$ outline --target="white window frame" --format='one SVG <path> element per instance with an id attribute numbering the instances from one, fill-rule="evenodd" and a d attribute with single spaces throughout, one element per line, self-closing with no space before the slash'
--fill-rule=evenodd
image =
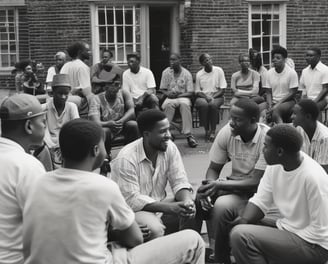
<path id="1" fill-rule="evenodd" d="M 249 1 L 248 10 L 248 38 L 248 44 L 249 48 L 253 48 L 252 38 L 253 40 L 254 35 L 252 35 L 252 6 L 255 5 L 265 5 L 269 4 L 271 5 L 278 4 L 279 6 L 279 45 L 286 47 L 286 40 L 287 28 L 286 24 L 287 18 L 287 12 L 286 1 L 268 1 L 264 0 L 260 1 L 254 1 Z M 262 43 L 263 39 L 262 29 L 261 31 L 261 35 L 256 35 L 254 36 L 261 37 L 261 50 L 258 51 L 262 54 L 263 54 L 263 47 Z M 269 64 L 265 65 L 271 67 L 271 54 L 269 57 Z M 270 35 L 270 46 L 272 50 L 272 35 Z M 272 22 L 271 24 L 271 34 L 272 34 Z M 261 26 L 262 28 L 262 23 Z"/>
<path id="2" fill-rule="evenodd" d="M 7 41 L 8 49 L 6 53 L 1 50 L 1 47 L 0 50 L 0 71 L 3 72 L 9 72 L 14 68 L 13 64 L 18 61 L 19 61 L 19 16 L 18 9 L 15 7 L 4 6 L 0 5 L 0 10 L 6 10 L 6 14 L 9 10 L 13 10 L 14 12 L 14 20 L 15 32 L 15 36 L 16 52 L 14 53 L 10 53 L 10 45 L 11 39 L 10 41 L 9 35 Z M 12 64 L 12 66 L 2 66 L 2 55 L 8 53 L 9 55 L 9 65 Z M 15 54 L 16 56 L 15 61 L 11 62 L 10 56 L 11 54 Z M 6 21 L 7 25 L 9 23 L 7 19 Z M 2 41 L 0 40 L 1 43 L 4 42 L 6 43 L 6 41 Z"/>

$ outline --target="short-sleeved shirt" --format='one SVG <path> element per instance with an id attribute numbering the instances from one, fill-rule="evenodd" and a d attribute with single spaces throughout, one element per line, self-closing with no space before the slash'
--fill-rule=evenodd
<path id="1" fill-rule="evenodd" d="M 247 76 L 244 76 L 241 71 L 236 72 L 232 75 L 231 80 L 231 88 L 235 88 L 239 90 L 247 91 L 251 91 L 254 87 L 255 86 L 259 87 L 260 78 L 260 74 L 255 71 L 251 69 L 249 69 L 249 72 Z"/>
<path id="2" fill-rule="evenodd" d="M 73 95 L 79 92 L 79 90 L 89 89 L 91 90 L 90 74 L 90 70 L 88 66 L 83 62 L 79 59 L 76 59 L 71 61 L 64 64 L 60 71 L 61 74 L 68 74 L 72 90 L 71 91 Z"/>
<path id="3" fill-rule="evenodd" d="M 219 164 L 224 164 L 230 159 L 232 163 L 232 174 L 230 178 L 238 180 L 247 177 L 256 169 L 261 170 L 265 170 L 266 164 L 262 151 L 263 146 L 266 133 L 268 131 L 269 127 L 264 124 L 260 123 L 257 124 L 257 130 L 252 140 L 248 142 L 243 141 L 240 136 L 233 136 L 231 132 L 230 124 L 228 123 L 219 131 L 211 148 L 209 155 L 210 161 Z"/>
<path id="4" fill-rule="evenodd" d="M 300 80 L 300 85 L 299 89 L 303 91 L 303 94 L 306 94 L 308 98 L 313 100 L 319 95 L 322 90 L 324 84 L 328 84 L 328 66 L 327 66 L 320 61 L 319 61 L 313 70 L 310 65 L 304 69 L 303 68 Z"/>
<path id="5" fill-rule="evenodd" d="M 266 83 L 261 85 L 265 88 L 271 88 L 272 92 L 273 102 L 276 103 L 283 99 L 288 94 L 290 89 L 294 88 L 298 88 L 298 78 L 297 74 L 295 70 L 291 68 L 286 64 L 282 72 L 280 73 L 276 72 L 275 68 L 271 68 L 267 73 L 266 77 L 267 77 Z"/>
<path id="6" fill-rule="evenodd" d="M 303 139 L 302 151 L 303 151 L 313 159 L 316 161 L 321 165 L 328 165 L 328 127 L 317 121 L 317 126 L 314 134 L 311 141 L 309 140 L 308 136 L 301 126 L 299 126 L 296 128 L 301 135 L 302 135 Z"/>
<path id="7" fill-rule="evenodd" d="M 108 227 L 114 230 L 124 230 L 130 227 L 134 220 L 134 213 L 127 205 L 117 185 L 111 180 L 101 175 L 85 171 L 61 168 L 60 169 L 47 173 L 35 186 L 27 199 L 24 214 L 24 235 L 25 263 L 45 263 L 49 264 L 68 263 L 92 263 L 96 264 L 113 263 L 112 253 L 107 249 L 107 233 Z"/>
<path id="8" fill-rule="evenodd" d="M 175 194 L 182 189 L 191 189 L 182 160 L 179 150 L 173 142 L 169 141 L 167 149 L 165 152 L 159 152 L 156 162 L 156 167 L 154 168 L 151 161 L 146 156 L 143 145 L 143 139 L 140 138 L 122 148 L 117 157 L 111 162 L 111 175 L 113 180 L 118 183 L 121 191 L 129 206 L 136 212 L 142 210 L 144 206 L 150 203 L 163 200 L 166 196 L 165 188 L 166 188 L 168 181 L 174 194 Z"/>
<path id="9" fill-rule="evenodd" d="M 274 205 L 277 207 L 282 217 L 276 221 L 277 229 L 289 231 L 293 233 L 310 243 L 319 245 L 328 250 L 328 194 L 328 178 L 326 172 L 319 164 L 301 151 L 301 156 L 303 160 L 299 167 L 291 171 L 285 171 L 282 165 L 278 164 L 267 167 L 260 182 L 257 192 L 249 201 L 257 206 L 265 213 Z"/>
<path id="10" fill-rule="evenodd" d="M 42 164 L 33 156 L 25 152 L 23 148 L 17 143 L 9 139 L 0 136 L 0 167 L 1 171 L 0 184 L 0 264 L 20 264 L 24 263 L 23 250 L 23 239 L 22 235 L 23 225 L 23 211 L 25 204 L 27 195 L 36 180 L 45 174 L 45 170 Z"/>
<path id="11" fill-rule="evenodd" d="M 143 95 L 148 89 L 151 89 L 156 88 L 156 85 L 154 77 L 152 72 L 148 69 L 141 66 L 140 67 L 139 72 L 135 74 L 129 69 L 128 69 L 124 71 L 122 79 L 123 79 L 122 88 L 129 92 L 131 94 L 132 98 L 136 99 Z"/>
<path id="12" fill-rule="evenodd" d="M 58 142 L 59 134 L 60 130 L 64 124 L 74 119 L 79 118 L 79 115 L 77 107 L 74 103 L 70 102 L 65 102 L 65 107 L 61 115 L 59 115 L 53 102 L 53 98 L 51 98 L 48 103 L 43 106 L 43 107 L 46 112 L 46 131 L 45 140 L 48 146 L 51 147 L 59 147 Z M 48 134 L 49 132 L 50 138 L 50 142 L 49 142 Z"/>
<path id="13" fill-rule="evenodd" d="M 169 67 L 162 72 L 162 76 L 160 85 L 160 89 L 165 89 L 169 91 L 181 92 L 182 93 L 190 92 L 194 92 L 192 76 L 190 72 L 186 69 L 183 67 L 181 67 L 181 71 L 179 75 L 175 77 L 174 70 Z"/>
<path id="14" fill-rule="evenodd" d="M 218 91 L 218 89 L 224 89 L 227 87 L 227 83 L 225 77 L 224 72 L 221 67 L 213 66 L 211 72 L 206 72 L 204 68 L 197 72 L 196 76 L 195 91 L 196 92 L 202 92 L 206 94 L 209 94 L 214 93 Z"/>
<path id="15" fill-rule="evenodd" d="M 47 90 L 51 90 L 52 88 L 50 84 L 48 83 L 51 83 L 53 80 L 53 76 L 59 73 L 57 70 L 56 66 L 50 66 L 52 67 L 48 67 L 50 68 L 48 69 L 46 78 Z"/>

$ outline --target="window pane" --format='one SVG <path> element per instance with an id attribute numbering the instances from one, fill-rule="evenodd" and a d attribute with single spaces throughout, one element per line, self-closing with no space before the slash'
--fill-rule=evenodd
<path id="1" fill-rule="evenodd" d="M 275 45 L 279 45 L 280 41 L 279 43 L 279 37 L 273 37 L 272 40 L 272 45 L 274 46 Z"/>
<path id="2" fill-rule="evenodd" d="M 126 54 L 132 53 L 133 51 L 133 45 L 126 45 Z"/>
<path id="3" fill-rule="evenodd" d="M 133 27 L 131 26 L 129 27 L 125 27 L 126 42 L 128 42 L 132 43 L 133 41 Z"/>
<path id="4" fill-rule="evenodd" d="M 7 53 L 8 51 L 8 44 L 6 42 L 2 42 L 4 43 L 1 43 L 0 48 L 1 53 Z"/>
<path id="5" fill-rule="evenodd" d="M 1 57 L 2 64 L 1 66 L 3 67 L 7 67 L 11 66 L 9 64 L 9 55 L 7 54 L 2 54 Z"/>
<path id="6" fill-rule="evenodd" d="M 269 51 L 271 50 L 270 41 L 270 37 L 263 37 L 263 51 Z"/>
<path id="7" fill-rule="evenodd" d="M 135 30 L 136 32 L 136 42 L 139 43 L 140 43 L 140 34 L 141 36 L 140 31 L 140 26 L 138 26 L 138 28 L 137 26 Z"/>
<path id="8" fill-rule="evenodd" d="M 260 51 L 261 49 L 261 39 L 259 38 L 253 38 L 252 43 L 252 47 L 257 50 Z"/>
<path id="9" fill-rule="evenodd" d="M 117 41 L 118 43 L 122 43 L 124 42 L 123 35 L 123 26 L 117 26 Z"/>
<path id="10" fill-rule="evenodd" d="M 125 24 L 130 25 L 134 24 L 133 23 L 133 15 L 132 10 L 125 10 Z"/>
<path id="11" fill-rule="evenodd" d="M 263 64 L 268 65 L 270 64 L 270 53 L 264 53 L 262 54 L 263 60 Z"/>
<path id="12" fill-rule="evenodd" d="M 275 4 L 273 8 L 273 12 L 276 14 L 279 14 L 280 11 L 279 4 Z"/>
<path id="13" fill-rule="evenodd" d="M 252 14 L 252 20 L 260 20 L 261 19 L 261 15 L 259 14 Z"/>
<path id="14" fill-rule="evenodd" d="M 6 11 L 4 10 L 0 10 L 0 24 L 2 22 L 6 22 Z"/>
<path id="15" fill-rule="evenodd" d="M 108 25 L 113 25 L 114 23 L 114 17 L 112 8 L 106 8 L 107 24 Z"/>
<path id="16" fill-rule="evenodd" d="M 276 14 L 272 17 L 276 20 L 279 20 L 279 14 Z"/>
<path id="17" fill-rule="evenodd" d="M 1 33 L 0 36 L 0 40 L 4 41 L 2 40 L 8 40 L 8 34 L 6 33 Z"/>
<path id="18" fill-rule="evenodd" d="M 104 27 L 99 27 L 99 41 L 102 43 L 106 42 L 106 27 L 102 26 Z"/>
<path id="19" fill-rule="evenodd" d="M 124 45 L 118 45 L 117 48 L 117 60 L 120 61 L 125 61 L 124 52 Z"/>
<path id="20" fill-rule="evenodd" d="M 14 42 L 10 42 L 10 53 L 16 53 L 16 43 Z"/>
<path id="21" fill-rule="evenodd" d="M 252 35 L 260 35 L 261 33 L 261 22 L 252 22 Z"/>
<path id="22" fill-rule="evenodd" d="M 105 14 L 104 10 L 99 10 L 98 13 L 98 24 L 101 25 L 105 25 Z"/>
<path id="23" fill-rule="evenodd" d="M 269 21 L 264 20 L 262 24 L 262 27 L 263 35 L 270 35 L 271 33 L 271 22 Z"/>
<path id="24" fill-rule="evenodd" d="M 108 43 L 114 43 L 114 27 L 110 26 L 108 28 L 107 26 L 108 36 Z"/>
<path id="25" fill-rule="evenodd" d="M 17 57 L 15 53 L 15 55 L 11 54 L 10 57 L 10 66 L 14 66 L 15 62 L 17 61 Z"/>
<path id="26" fill-rule="evenodd" d="M 275 35 L 279 35 L 279 21 L 273 21 L 272 28 L 272 34 Z"/>
<path id="27" fill-rule="evenodd" d="M 116 10 L 116 24 L 119 25 L 123 25 L 123 10 Z"/>

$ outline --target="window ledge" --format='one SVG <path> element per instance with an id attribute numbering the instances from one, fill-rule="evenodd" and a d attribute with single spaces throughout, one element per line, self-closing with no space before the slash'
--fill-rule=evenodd
<path id="1" fill-rule="evenodd" d="M 13 74 L 11 73 L 14 68 L 15 67 L 9 67 L 1 68 L 0 66 L 0 76 L 8 76 Z"/>
<path id="2" fill-rule="evenodd" d="M 243 0 L 250 3 L 258 3 L 256 2 L 261 3 L 283 3 L 291 1 L 289 0 Z"/>
<path id="3" fill-rule="evenodd" d="M 10 7 L 15 6 L 25 6 L 25 0 L 1 0 L 0 3 L 0 7 L 6 6 Z M 1 72 L 1 67 L 0 70 Z"/>

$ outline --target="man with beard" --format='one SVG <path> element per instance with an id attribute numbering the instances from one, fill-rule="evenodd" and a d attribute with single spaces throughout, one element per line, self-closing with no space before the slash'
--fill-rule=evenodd
<path id="1" fill-rule="evenodd" d="M 169 121 L 172 122 L 177 108 L 180 112 L 182 121 L 182 133 L 186 136 L 187 140 L 189 146 L 193 148 L 197 147 L 198 143 L 192 134 L 192 120 L 191 107 L 192 103 L 191 100 L 194 95 L 193 81 L 191 73 L 181 65 L 180 56 L 181 55 L 173 53 L 170 57 L 170 66 L 163 71 L 160 86 L 160 91 L 165 95 L 165 99 L 161 107 L 162 107 Z"/>
<path id="2" fill-rule="evenodd" d="M 117 182 L 124 197 L 128 204 L 136 213 L 136 222 L 150 230 L 150 239 L 156 238 L 168 233 L 174 232 L 184 228 L 191 224 L 195 214 L 195 207 L 192 198 L 192 189 L 187 177 L 179 150 L 174 143 L 170 140 L 171 136 L 169 129 L 170 125 L 168 120 L 165 114 L 159 110 L 151 109 L 141 113 L 137 120 L 139 131 L 142 137 L 131 143 L 123 148 L 112 162 L 112 179 Z M 165 189 L 168 181 L 175 197 L 173 198 L 167 198 Z"/>
<path id="3" fill-rule="evenodd" d="M 121 89 L 121 83 L 120 76 L 118 74 L 112 81 L 105 84 L 105 91 L 95 96 L 92 100 L 90 107 L 89 115 L 90 119 L 101 125 L 106 134 L 105 146 L 108 155 L 110 155 L 111 145 L 111 141 L 120 134 L 124 134 L 124 143 L 125 145 L 133 141 L 138 138 L 138 128 L 135 119 L 134 105 L 130 94 L 125 90 Z"/>
<path id="4" fill-rule="evenodd" d="M 321 55 L 321 49 L 313 47 L 308 49 L 306 53 L 306 61 L 308 65 L 302 72 L 300 80 L 300 90 L 302 90 L 302 97 L 311 99 L 315 101 L 321 111 L 327 106 L 326 96 L 328 92 L 328 67 L 320 61 Z"/>
<path id="5" fill-rule="evenodd" d="M 113 53 L 109 50 L 104 50 L 102 53 L 102 58 L 101 62 L 98 63 L 91 67 L 91 77 L 92 91 L 94 94 L 98 94 L 104 91 L 104 87 L 105 83 L 112 82 L 113 80 L 116 76 L 117 75 L 121 76 L 123 72 L 123 70 L 117 65 L 111 62 L 111 58 L 113 57 Z"/>
<path id="6" fill-rule="evenodd" d="M 238 213 L 246 204 L 248 200 L 256 190 L 260 180 L 265 170 L 266 164 L 262 154 L 262 149 L 264 140 L 268 127 L 262 123 L 258 123 L 260 112 L 258 105 L 249 99 L 240 99 L 232 106 L 230 111 L 231 121 L 221 129 L 215 139 L 210 151 L 210 164 L 206 174 L 206 179 L 198 190 L 196 203 L 197 207 L 197 212 L 196 219 L 198 223 L 198 231 L 200 231 L 201 224 L 203 219 L 208 220 L 209 232 L 210 239 L 215 237 L 215 261 L 222 263 L 230 263 L 229 233 L 231 229 L 228 223 L 233 220 Z M 232 174 L 225 179 L 219 177 L 223 167 L 229 160 L 232 164 Z"/>
<path id="7" fill-rule="evenodd" d="M 1 170 L 0 187 L 0 263 L 5 264 L 20 264 L 24 263 L 22 230 L 23 212 L 27 195 L 36 180 L 43 176 L 45 170 L 42 164 L 34 157 L 27 153 L 32 149 L 42 146 L 45 128 L 45 116 L 40 103 L 35 96 L 24 94 L 16 94 L 3 100 L 0 109 L 1 126 L 0 149 L 0 166 Z"/>
<path id="8" fill-rule="evenodd" d="M 64 65 L 61 69 L 60 73 L 64 74 L 68 74 L 71 87 L 71 95 L 68 100 L 77 104 L 79 112 L 80 117 L 86 118 L 88 114 L 89 106 L 89 102 L 93 95 L 91 89 L 90 74 L 90 70 L 88 66 L 83 62 L 90 58 L 90 54 L 89 45 L 83 42 L 75 42 L 67 48 L 67 51 L 72 60 L 64 64 Z"/>
<path id="9" fill-rule="evenodd" d="M 63 168 L 48 173 L 37 182 L 26 200 L 26 207 L 24 211 L 24 225 L 23 232 L 25 264 L 38 263 L 56 264 L 60 263 L 101 264 L 107 263 L 134 264 L 151 264 L 155 263 L 168 264 L 188 263 L 193 264 L 204 264 L 204 243 L 199 235 L 191 230 L 187 230 L 151 241 L 143 244 L 143 235 L 135 220 L 135 215 L 124 199 L 116 183 L 109 179 L 93 172 L 97 168 L 101 165 L 106 155 L 102 128 L 96 123 L 88 120 L 76 119 L 65 124 L 60 132 L 59 141 L 63 158 Z"/>

